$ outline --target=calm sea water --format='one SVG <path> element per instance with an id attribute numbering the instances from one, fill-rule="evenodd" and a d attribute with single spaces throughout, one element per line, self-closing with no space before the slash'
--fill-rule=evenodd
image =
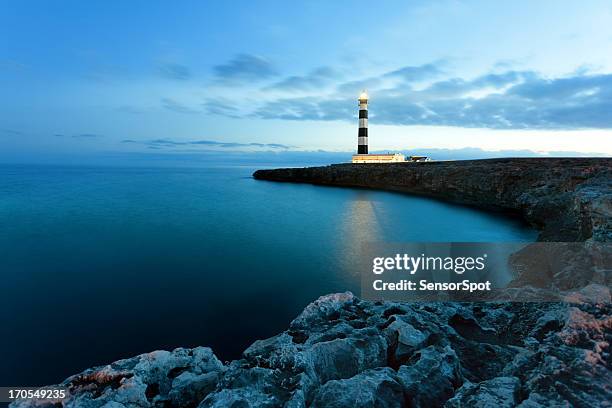
<path id="1" fill-rule="evenodd" d="M 258 181 L 250 177 L 255 168 L 149 168 L 13 167 L 0 167 L 0 273 L 2 278 L 0 356 L 0 385 L 39 385 L 55 383 L 86 368 L 152 350 L 210 345 L 221 359 L 233 359 L 255 339 L 269 337 L 283 330 L 305 305 L 322 294 L 348 290 L 359 293 L 359 278 L 354 261 L 364 241 L 534 241 L 536 233 L 514 218 L 394 193 Z"/>

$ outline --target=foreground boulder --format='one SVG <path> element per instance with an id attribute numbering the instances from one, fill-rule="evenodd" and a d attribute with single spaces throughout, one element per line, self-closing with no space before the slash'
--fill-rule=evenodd
<path id="1" fill-rule="evenodd" d="M 199 347 L 192 349 L 178 348 L 171 352 L 165 351 L 157 351 L 118 361 L 106 366 L 90 369 L 66 379 L 60 386 L 68 389 L 69 397 L 63 401 L 61 406 L 72 407 L 104 407 L 108 408 L 127 407 L 146 407 L 159 406 L 190 407 L 194 405 L 194 401 L 199 401 L 216 388 L 220 377 L 226 369 L 209 348 Z M 20 401 L 12 405 L 17 407 L 36 406 L 56 406 L 54 402 Z"/>
<path id="2" fill-rule="evenodd" d="M 465 407 L 484 408 L 488 407 L 509 408 L 517 406 L 520 401 L 520 382 L 518 378 L 514 377 L 497 377 L 477 384 L 469 383 L 464 384 L 457 392 L 455 396 L 444 405 L 448 408 L 456 408 Z"/>
<path id="3" fill-rule="evenodd" d="M 538 407 L 561 406 L 586 407 L 605 406 L 612 398 L 609 344 L 612 340 L 609 294 L 599 303 L 483 303 L 400 303 L 363 301 L 348 293 L 323 296 L 311 304 L 291 323 L 287 331 L 269 339 L 257 341 L 245 351 L 241 359 L 223 365 L 208 348 L 178 349 L 171 352 L 158 351 L 86 371 L 65 380 L 61 385 L 68 388 L 70 395 L 59 406 L 120 408 L 125 407 L 423 407 Z M 31 401 L 20 401 L 14 407 L 45 406 Z"/>

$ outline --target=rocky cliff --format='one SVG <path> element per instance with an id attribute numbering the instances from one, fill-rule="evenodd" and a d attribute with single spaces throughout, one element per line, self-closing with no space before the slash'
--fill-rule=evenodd
<path id="1" fill-rule="evenodd" d="M 473 407 L 584 407 L 609 406 L 612 399 L 611 376 L 612 308 L 609 284 L 582 284 L 561 303 L 403 303 L 363 301 L 349 293 L 326 295 L 307 306 L 282 334 L 253 343 L 237 361 L 222 363 L 208 347 L 157 351 L 89 370 L 66 379 L 61 385 L 69 390 L 69 397 L 53 406 L 121 408 L 126 407 Z M 387 165 L 341 165 L 300 169 L 259 170 L 254 176 L 259 179 L 386 189 L 424 195 L 466 204 L 520 212 L 527 220 L 541 229 L 540 240 L 611 242 L 611 159 L 507 159 Z M 19 401 L 13 407 L 52 406 L 53 402 Z M 598 272 L 609 277 L 609 270 Z"/>
<path id="2" fill-rule="evenodd" d="M 259 170 L 254 173 L 255 179 L 390 190 L 432 197 L 452 202 L 477 206 L 483 208 L 518 212 L 530 223 L 541 230 L 540 241 L 584 241 L 590 239 L 607 242 L 612 240 L 612 158 L 515 158 L 502 159 L 383 164 L 342 164 L 320 167 Z"/>

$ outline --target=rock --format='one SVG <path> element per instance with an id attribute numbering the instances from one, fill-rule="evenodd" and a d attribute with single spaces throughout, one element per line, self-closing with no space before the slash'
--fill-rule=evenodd
<path id="1" fill-rule="evenodd" d="M 610 288 L 597 284 L 590 284 L 579 290 L 567 293 L 563 300 L 569 303 L 578 303 L 582 304 L 587 303 L 597 303 L 601 305 L 612 302 L 612 298 Z"/>
<path id="2" fill-rule="evenodd" d="M 109 401 L 100 408 L 125 408 L 125 405 L 113 401 Z"/>
<path id="3" fill-rule="evenodd" d="M 612 340 L 611 304 L 607 302 L 589 303 L 405 303 L 364 301 L 346 293 L 324 297 L 308 306 L 286 331 L 269 339 L 255 342 L 243 353 L 243 357 L 224 366 L 208 348 L 178 349 L 171 352 L 154 352 L 89 370 L 69 378 L 61 384 L 70 390 L 70 397 L 64 401 L 64 407 L 271 407 L 304 408 L 310 406 L 383 406 L 426 407 L 487 405 L 494 400 L 494 406 L 517 405 L 525 407 L 569 406 L 584 407 L 602 406 L 612 399 L 609 344 Z M 12 407 L 45 406 L 34 402 L 20 401 Z"/>
<path id="4" fill-rule="evenodd" d="M 513 408 L 519 403 L 520 381 L 515 377 L 499 377 L 476 384 L 472 383 L 466 383 L 459 389 L 454 397 L 446 402 L 444 408 L 459 408 L 463 407 L 484 408 L 492 407 L 505 408 Z"/>
<path id="5" fill-rule="evenodd" d="M 387 343 L 383 337 L 379 335 L 375 335 L 371 336 L 363 333 L 355 333 L 352 338 L 339 339 L 314 344 L 309 350 L 304 353 L 312 368 L 313 375 L 322 383 L 335 379 L 342 379 L 351 377 L 369 368 L 384 366 L 387 360 Z"/>
<path id="6" fill-rule="evenodd" d="M 281 401 L 286 400 L 289 396 L 284 390 L 277 385 L 274 370 L 259 367 L 245 368 L 234 362 L 227 371 L 218 388 L 215 392 L 209 394 L 199 405 L 200 408 L 213 408 L 238 407 L 242 408 L 253 407 L 276 407 L 281 405 Z"/>
<path id="7" fill-rule="evenodd" d="M 291 323 L 291 327 L 295 329 L 307 329 L 311 325 L 319 323 L 324 323 L 330 320 L 335 320 L 340 311 L 344 306 L 349 305 L 356 300 L 353 294 L 349 292 L 344 293 L 332 294 L 323 296 L 308 305 L 296 319 Z"/>
<path id="8" fill-rule="evenodd" d="M 402 387 L 399 382 L 395 371 L 389 368 L 382 368 L 363 371 L 363 372 L 348 379 L 329 381 L 318 390 L 311 407 L 316 408 L 342 408 L 346 407 L 361 408 L 373 407 L 384 408 L 400 407 L 405 406 Z"/>
<path id="9" fill-rule="evenodd" d="M 191 372 L 185 371 L 173 380 L 171 389 L 168 393 L 168 399 L 172 406 L 181 408 L 194 406 L 194 402 L 202 400 L 208 394 L 215 389 L 218 381 L 218 372 L 210 372 L 198 375 Z"/>
<path id="10" fill-rule="evenodd" d="M 398 376 L 404 388 L 410 406 L 417 408 L 422 408 L 442 406 L 444 402 L 454 395 L 454 390 L 462 384 L 461 368 L 459 359 L 454 351 L 450 346 L 441 347 L 430 346 L 417 352 L 407 364 L 400 367 L 398 371 Z"/>
<path id="11" fill-rule="evenodd" d="M 428 338 L 426 334 L 416 328 L 409 323 L 405 322 L 401 316 L 388 326 L 385 331 L 392 345 L 394 345 L 393 357 L 397 364 L 401 363 L 408 360 L 416 350 L 420 349 Z"/>
<path id="12" fill-rule="evenodd" d="M 531 393 L 526 400 L 522 401 L 516 408 L 564 408 L 571 407 L 567 403 L 567 401 L 565 401 L 561 398 L 550 397 L 545 397 L 537 393 Z"/>
<path id="13" fill-rule="evenodd" d="M 104 407 L 108 408 L 129 407 L 152 407 L 170 404 L 174 407 L 195 407 L 215 386 L 224 369 L 223 365 L 215 356 L 210 348 L 199 347 L 192 349 L 178 348 L 171 352 L 165 351 L 156 351 L 125 360 L 121 360 L 106 366 L 90 369 L 67 379 L 59 385 L 68 389 L 69 397 L 63 401 L 65 407 Z M 14 407 L 24 407 L 33 406 L 32 402 L 21 401 L 13 404 Z"/>

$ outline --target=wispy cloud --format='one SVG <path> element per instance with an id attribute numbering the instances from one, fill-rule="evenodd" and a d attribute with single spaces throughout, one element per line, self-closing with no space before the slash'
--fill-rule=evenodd
<path id="1" fill-rule="evenodd" d="M 272 90 L 290 91 L 301 90 L 307 90 L 326 85 L 340 76 L 338 71 L 330 67 L 320 67 L 303 76 L 290 76 L 273 84 L 266 87 L 265 89 Z"/>
<path id="2" fill-rule="evenodd" d="M 141 140 L 126 139 L 121 143 L 142 145 L 149 148 L 156 149 L 183 147 L 196 147 L 200 146 L 222 148 L 253 148 L 276 149 L 290 149 L 292 146 L 276 143 L 260 143 L 256 142 L 246 143 L 208 140 L 192 140 L 188 141 L 169 139 L 165 138 L 163 139 Z"/>
<path id="3" fill-rule="evenodd" d="M 23 134 L 23 132 L 19 131 L 14 129 L 0 128 L 0 134 L 2 134 L 12 136 L 22 136 Z"/>
<path id="4" fill-rule="evenodd" d="M 383 77 L 394 78 L 392 77 L 400 78 L 407 83 L 412 83 L 437 76 L 443 73 L 441 66 L 445 65 L 445 61 L 437 61 L 437 62 L 416 66 L 406 66 L 389 72 L 384 74 Z"/>
<path id="5" fill-rule="evenodd" d="M 354 94 L 364 89 L 390 88 L 397 87 L 405 87 L 418 82 L 436 77 L 443 73 L 442 67 L 447 63 L 443 60 L 418 66 L 406 66 L 386 72 L 376 76 L 372 76 L 353 80 L 339 84 L 336 90 L 342 94 L 347 93 Z"/>
<path id="6" fill-rule="evenodd" d="M 84 133 L 68 135 L 60 133 L 57 133 L 52 136 L 57 137 L 68 137 L 76 139 L 97 139 L 103 137 L 103 135 L 92 133 Z"/>
<path id="7" fill-rule="evenodd" d="M 240 113 L 235 109 L 218 109 L 215 113 L 234 117 L 252 116 L 264 119 L 303 120 L 354 120 L 355 115 L 354 96 L 363 88 L 369 89 L 371 98 L 371 120 L 381 124 L 449 126 L 469 128 L 515 129 L 612 129 L 612 74 L 592 74 L 588 71 L 577 71 L 562 77 L 548 78 L 534 71 L 507 70 L 502 72 L 491 72 L 469 79 L 458 77 L 437 78 L 444 73 L 436 63 L 418 66 L 409 66 L 385 72 L 379 75 L 345 82 L 335 88 L 310 97 L 280 97 L 272 92 L 266 97 L 265 91 L 282 89 L 291 90 L 313 87 L 326 76 L 314 72 L 306 76 L 288 77 L 263 89 L 264 95 L 251 111 Z M 230 99 L 225 101 L 225 107 L 239 106 L 240 100 L 233 104 Z"/>
<path id="8" fill-rule="evenodd" d="M 90 133 L 83 133 L 81 134 L 76 134 L 71 136 L 74 138 L 87 139 L 98 138 L 102 137 L 102 135 Z"/>
<path id="9" fill-rule="evenodd" d="M 220 98 L 216 98 L 204 101 L 203 105 L 206 111 L 211 114 L 220 115 L 232 118 L 238 118 L 241 116 L 240 111 L 231 101 Z"/>
<path id="10" fill-rule="evenodd" d="M 216 65 L 213 69 L 216 79 L 227 84 L 239 84 L 248 81 L 258 81 L 279 75 L 269 60 L 260 56 L 248 54 L 239 54 L 225 64 Z"/>
<path id="11" fill-rule="evenodd" d="M 124 105 L 117 107 L 115 110 L 119 112 L 133 114 L 141 114 L 147 111 L 146 110 L 146 109 L 139 107 L 131 105 Z"/>
<path id="12" fill-rule="evenodd" d="M 162 76 L 169 79 L 178 80 L 182 80 L 182 81 L 191 79 L 192 75 L 190 70 L 187 66 L 179 64 L 171 63 L 164 64 L 159 64 L 159 71 Z"/>
<path id="13" fill-rule="evenodd" d="M 179 113 L 188 114 L 193 114 L 200 113 L 200 110 L 189 107 L 174 100 L 170 98 L 162 98 L 161 101 L 162 107 L 171 111 Z"/>

